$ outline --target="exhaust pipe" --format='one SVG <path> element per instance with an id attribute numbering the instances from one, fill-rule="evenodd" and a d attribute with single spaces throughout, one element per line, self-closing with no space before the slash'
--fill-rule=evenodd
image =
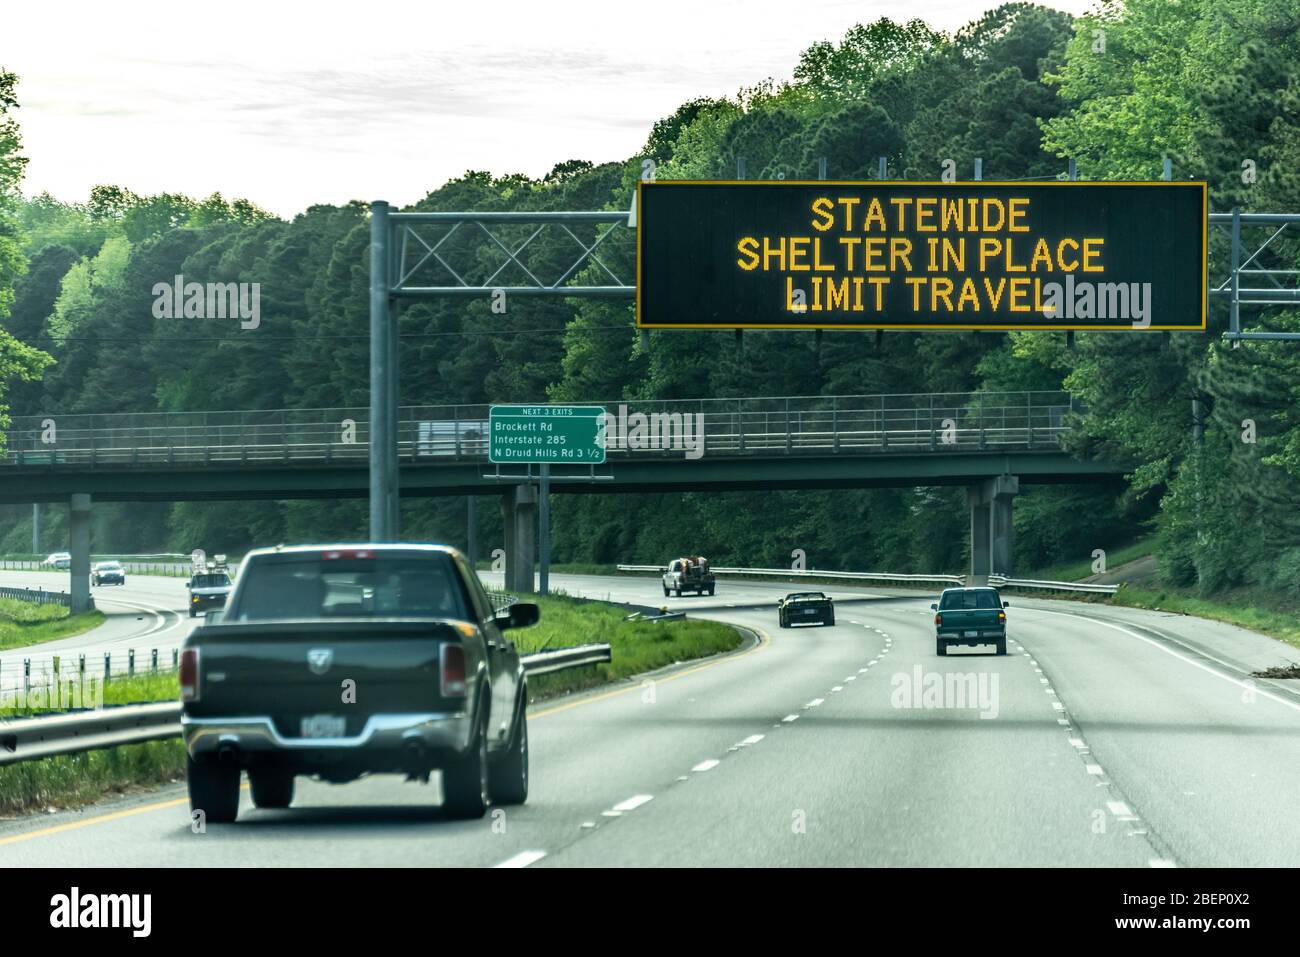
<path id="1" fill-rule="evenodd" d="M 239 751 L 237 745 L 231 744 L 222 744 L 217 751 L 217 759 L 220 764 L 227 765 L 233 765 L 238 763 Z"/>

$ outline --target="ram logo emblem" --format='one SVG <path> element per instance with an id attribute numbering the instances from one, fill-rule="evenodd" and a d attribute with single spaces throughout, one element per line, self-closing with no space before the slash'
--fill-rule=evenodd
<path id="1" fill-rule="evenodd" d="M 317 675 L 323 675 L 329 670 L 332 664 L 334 653 L 332 649 L 322 648 L 324 649 L 312 649 L 307 652 L 308 665 L 311 672 Z"/>

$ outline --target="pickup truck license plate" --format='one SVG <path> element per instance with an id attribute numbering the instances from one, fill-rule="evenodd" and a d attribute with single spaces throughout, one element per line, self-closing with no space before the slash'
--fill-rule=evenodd
<path id="1" fill-rule="evenodd" d="M 803 609 L 803 614 L 808 615 L 814 615 L 818 613 L 818 609 L 813 608 Z"/>
<path id="2" fill-rule="evenodd" d="M 968 630 L 964 632 L 964 637 L 971 638 L 980 636 L 978 630 Z"/>
<path id="3" fill-rule="evenodd" d="M 304 716 L 301 720 L 301 736 L 305 738 L 324 738 L 341 737 L 345 735 L 346 727 L 345 718 L 341 716 L 325 715 Z"/>

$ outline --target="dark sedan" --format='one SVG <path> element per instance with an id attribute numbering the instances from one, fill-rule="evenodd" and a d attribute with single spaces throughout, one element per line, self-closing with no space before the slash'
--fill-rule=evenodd
<path id="1" fill-rule="evenodd" d="M 791 593 L 778 602 L 778 615 L 780 627 L 787 628 L 797 624 L 814 623 L 833 626 L 835 622 L 833 599 L 820 592 Z"/>

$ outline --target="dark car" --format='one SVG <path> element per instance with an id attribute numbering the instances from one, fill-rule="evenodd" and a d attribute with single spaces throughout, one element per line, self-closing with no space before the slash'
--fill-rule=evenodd
<path id="1" fill-rule="evenodd" d="M 95 564 L 92 569 L 91 580 L 93 585 L 98 586 L 109 584 L 124 585 L 126 584 L 124 567 L 117 561 L 102 561 Z"/>
<path id="2" fill-rule="evenodd" d="M 991 587 L 947 588 L 930 608 L 936 612 L 935 618 L 937 655 L 944 656 L 950 646 L 972 646 L 993 644 L 997 655 L 1006 655 L 1006 603 L 1001 600 L 999 592 Z"/>
<path id="3" fill-rule="evenodd" d="M 835 622 L 833 599 L 820 592 L 791 593 L 778 601 L 777 609 L 780 627 L 787 628 L 797 624 L 814 623 L 833 626 Z"/>
<path id="4" fill-rule="evenodd" d="M 537 622 L 538 606 L 520 603 L 498 613 L 462 554 L 450 547 L 410 544 L 281 547 L 249 553 L 224 613 L 196 628 L 184 643 L 180 665 L 183 733 L 191 808 L 205 811 L 208 821 L 233 821 L 238 813 L 241 769 L 248 772 L 253 803 L 260 808 L 288 808 L 298 774 L 340 784 L 368 774 L 393 773 L 424 782 L 434 770 L 441 771 L 444 811 L 454 817 L 482 817 L 489 803 L 523 804 L 528 792 L 527 691 L 520 656 L 505 632 Z"/>

